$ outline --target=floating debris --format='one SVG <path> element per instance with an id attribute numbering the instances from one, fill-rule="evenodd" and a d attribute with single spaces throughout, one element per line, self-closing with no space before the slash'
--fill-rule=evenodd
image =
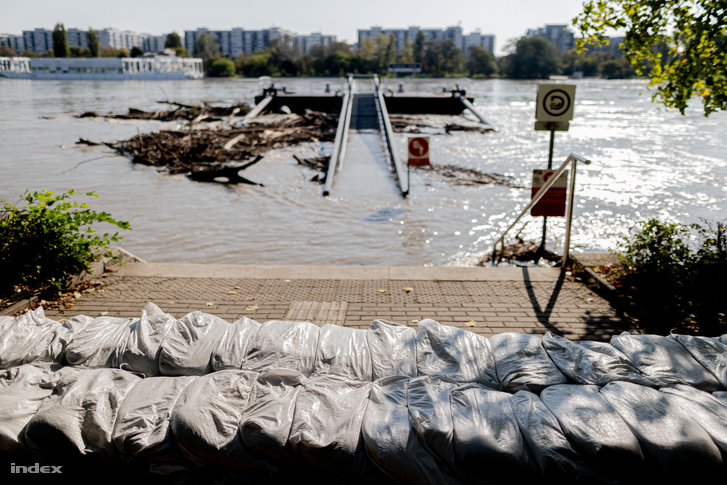
<path id="1" fill-rule="evenodd" d="M 177 107 L 163 111 L 147 111 L 134 108 L 129 108 L 127 114 L 118 114 L 110 113 L 101 115 L 94 112 L 85 112 L 74 117 L 79 118 L 83 118 L 98 117 L 110 119 L 133 120 L 181 121 L 194 121 L 198 122 L 207 121 L 221 121 L 223 118 L 233 116 L 243 116 L 251 110 L 246 104 L 240 104 L 219 107 L 215 106 L 211 106 L 205 103 L 201 105 L 190 105 L 176 102 L 166 101 L 158 101 L 158 103 L 168 104 Z"/>
<path id="2" fill-rule="evenodd" d="M 412 169 L 424 172 L 436 176 L 449 183 L 456 186 L 490 185 L 490 184 L 507 186 L 513 188 L 524 188 L 516 183 L 513 177 L 499 174 L 492 174 L 486 173 L 473 169 L 451 165 L 442 165 L 432 164 L 419 166 L 415 165 L 411 166 Z"/>

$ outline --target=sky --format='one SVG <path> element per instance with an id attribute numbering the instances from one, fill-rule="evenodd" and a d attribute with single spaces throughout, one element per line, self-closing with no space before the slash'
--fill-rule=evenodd
<path id="1" fill-rule="evenodd" d="M 353 43 L 357 41 L 357 30 L 378 26 L 386 28 L 404 28 L 410 26 L 425 28 L 440 28 L 459 25 L 465 34 L 479 29 L 482 33 L 496 35 L 496 55 L 502 55 L 509 39 L 521 37 L 527 29 L 552 24 L 568 24 L 581 11 L 583 0 L 305 0 L 124 0 L 117 2 L 98 0 L 32 0 L 28 1 L 0 0 L 0 33 L 15 34 L 36 28 L 52 29 L 59 21 L 67 28 L 89 29 L 113 28 L 157 35 L 175 31 L 182 35 L 184 31 L 204 27 L 214 30 L 228 30 L 234 27 L 255 30 L 276 26 L 300 34 L 317 32 L 337 36 L 338 40 Z"/>

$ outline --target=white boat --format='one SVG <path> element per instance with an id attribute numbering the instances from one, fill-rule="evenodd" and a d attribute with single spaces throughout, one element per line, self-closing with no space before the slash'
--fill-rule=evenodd
<path id="1" fill-rule="evenodd" d="M 39 58 L 17 57 L 0 57 L 0 77 L 27 79 L 114 80 L 134 79 L 143 80 L 170 79 L 198 79 L 204 77 L 203 62 L 200 58 L 183 58 L 171 56 L 149 56 L 133 58 Z"/>

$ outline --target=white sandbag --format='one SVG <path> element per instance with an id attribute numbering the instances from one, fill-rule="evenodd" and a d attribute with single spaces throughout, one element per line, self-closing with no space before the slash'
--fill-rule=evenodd
<path id="1" fill-rule="evenodd" d="M 46 398 L 50 397 L 58 381 L 65 375 L 72 373 L 78 369 L 70 367 L 62 367 L 56 363 L 36 363 L 23 365 L 0 371 L 0 452 L 19 453 L 23 451 L 23 447 L 20 442 L 22 431 L 29 421 L 36 413 Z"/>
<path id="2" fill-rule="evenodd" d="M 290 431 L 292 426 L 298 394 L 307 378 L 300 372 L 284 369 L 268 369 L 259 375 L 255 384 L 249 405 L 244 414 L 239 429 L 243 446 L 248 453 L 266 459 L 275 466 L 280 467 L 293 461 L 293 456 L 289 441 Z"/>
<path id="3" fill-rule="evenodd" d="M 723 343 L 718 339 L 694 336 L 671 334 L 669 338 L 674 339 L 687 349 L 692 356 L 718 380 L 723 389 L 727 389 L 727 344 Z"/>
<path id="4" fill-rule="evenodd" d="M 118 368 L 121 355 L 130 333 L 130 327 L 138 319 L 132 318 L 122 318 L 102 316 L 92 320 L 88 325 L 74 334 L 73 339 L 66 348 L 65 359 L 71 365 L 82 366 L 90 368 Z"/>
<path id="5" fill-rule="evenodd" d="M 422 444 L 410 424 L 407 397 L 408 377 L 394 376 L 376 380 L 373 384 L 369 403 L 364 416 L 361 431 L 368 455 L 379 468 L 399 483 L 414 484 L 452 484 L 460 482 L 438 465 L 435 459 Z"/>
<path id="6" fill-rule="evenodd" d="M 144 379 L 134 386 L 120 407 L 113 431 L 113 443 L 124 457 L 132 457 L 138 460 L 149 462 L 162 462 L 179 463 L 183 462 L 169 431 L 170 414 L 182 392 L 197 376 L 182 376 L 180 377 L 152 377 Z"/>
<path id="7" fill-rule="evenodd" d="M 221 318 L 201 312 L 195 311 L 184 316 L 173 324 L 162 341 L 160 346 L 158 363 L 160 374 L 168 376 L 193 375 L 204 375 L 213 371 L 210 362 L 211 353 L 222 337 L 230 324 Z"/>
<path id="8" fill-rule="evenodd" d="M 625 469 L 632 471 L 634 467 L 642 466 L 644 458 L 638 441 L 627 425 L 613 407 L 600 395 L 598 386 L 565 384 L 549 387 L 541 392 L 540 398 L 557 419 L 570 443 L 582 454 L 596 459 L 599 463 L 610 467 L 614 463 L 618 463 Z"/>
<path id="9" fill-rule="evenodd" d="M 504 484 L 509 483 L 536 483 L 538 470 L 534 460 L 521 434 L 514 410 L 511 394 L 490 389 L 477 384 L 469 384 L 456 388 L 451 392 L 450 399 L 453 428 L 453 443 L 455 462 L 455 470 L 470 483 Z"/>
<path id="10" fill-rule="evenodd" d="M 548 355 L 558 368 L 570 379 L 580 384 L 589 384 L 601 386 L 615 380 L 627 381 L 657 387 L 664 385 L 660 379 L 643 375 L 629 360 L 624 354 L 608 343 L 592 341 L 574 342 L 551 333 L 547 332 L 542 340 L 542 344 Z"/>
<path id="11" fill-rule="evenodd" d="M 314 368 L 319 331 L 319 327 L 309 322 L 273 321 L 263 323 L 253 337 L 248 348 L 247 354 L 242 364 L 242 369 L 261 372 L 269 368 L 284 368 L 300 372 L 306 376 L 310 376 Z"/>
<path id="12" fill-rule="evenodd" d="M 564 434 L 557 419 L 536 395 L 527 391 L 518 391 L 512 398 L 516 418 L 525 441 L 531 451 L 541 473 L 555 484 L 561 481 L 584 483 L 611 483 L 611 478 L 597 473 L 572 446 Z"/>
<path id="13" fill-rule="evenodd" d="M 645 456 L 654 463 L 656 468 L 671 479 L 693 477 L 694 471 L 699 469 L 700 473 L 711 474 L 721 469 L 722 462 L 719 450 L 707 433 L 672 399 L 655 389 L 626 382 L 612 382 L 602 388 L 600 393 L 616 410 L 638 439 Z"/>
<path id="14" fill-rule="evenodd" d="M 665 384 L 674 383 L 683 383 L 702 390 L 711 391 L 721 390 L 721 386 L 717 380 L 710 372 L 697 362 L 685 348 L 676 341 L 667 337 L 656 335 L 632 335 L 624 331 L 621 335 L 611 337 L 611 344 L 624 353 L 639 370 L 645 375 L 662 379 Z"/>
<path id="15" fill-rule="evenodd" d="M 25 430 L 24 438 L 27 448 L 32 452 L 50 456 L 76 457 L 87 454 L 101 454 L 107 458 L 114 458 L 116 454 L 112 441 L 112 435 L 115 422 L 119 409 L 127 395 L 141 379 L 131 373 L 117 369 L 84 369 L 79 372 L 66 375 L 58 382 L 51 397 L 45 400 L 38 411 L 30 420 Z"/>
<path id="16" fill-rule="evenodd" d="M 148 302 L 142 310 L 140 319 L 131 324 L 129 334 L 119 360 L 120 367 L 147 377 L 159 376 L 158 357 L 161 343 L 168 331 L 176 320 L 173 316 L 164 312 L 154 303 Z"/>
<path id="17" fill-rule="evenodd" d="M 330 374 L 353 380 L 366 381 L 372 381 L 372 362 L 367 340 L 367 331 L 328 324 L 324 324 L 320 329 L 313 376 L 317 376 Z"/>
<path id="18" fill-rule="evenodd" d="M 247 407 L 258 373 L 240 370 L 223 370 L 199 377 L 184 388 L 172 412 L 169 426 L 177 446 L 184 455 L 200 465 L 219 465 L 231 469 L 240 470 L 255 467 L 255 462 L 244 451 L 238 432 L 239 425 Z"/>
<path id="19" fill-rule="evenodd" d="M 495 362 L 497 376 L 503 387 L 511 392 L 526 390 L 536 393 L 551 385 L 562 384 L 569 382 L 566 377 L 552 361 L 543 347 L 541 336 L 509 332 L 494 335 L 488 339 Z"/>
<path id="20" fill-rule="evenodd" d="M 243 361 L 246 355 L 252 338 L 259 329 L 261 324 L 253 320 L 243 316 L 242 318 L 232 323 L 227 329 L 215 348 L 212 351 L 210 363 L 214 371 L 229 369 L 240 369 Z"/>
<path id="21" fill-rule="evenodd" d="M 449 378 L 461 383 L 476 382 L 498 390 L 500 386 L 495 369 L 495 364 L 488 339 L 460 328 L 442 325 L 432 319 L 426 319 L 419 322 L 419 331 L 417 337 L 417 371 L 419 376 L 428 376 L 440 378 Z"/>
<path id="22" fill-rule="evenodd" d="M 367 482 L 382 474 L 368 458 L 360 431 L 363 419 L 368 404 L 372 382 L 355 381 L 331 374 L 308 378 L 298 395 L 289 441 L 293 451 L 310 467 L 338 477 L 342 482 Z"/>
<path id="23" fill-rule="evenodd" d="M 416 377 L 417 373 L 416 342 L 417 332 L 412 328 L 389 321 L 377 319 L 373 321 L 367 333 L 367 339 L 372 360 L 372 369 L 373 379 L 380 379 L 386 377 L 401 376 Z"/>
<path id="24" fill-rule="evenodd" d="M 428 376 L 420 376 L 409 381 L 407 396 L 410 419 L 410 424 L 422 442 L 435 457 L 439 460 L 452 472 L 455 468 L 453 442 L 453 425 L 450 404 L 450 394 L 458 385 L 455 381 L 449 378 L 436 378 Z"/>
<path id="25" fill-rule="evenodd" d="M 723 451 L 723 457 L 727 456 L 727 403 L 720 400 L 712 394 L 697 390 L 689 386 L 679 384 L 660 389 L 661 392 L 668 395 L 670 399 L 674 399 L 680 407 L 702 427 L 710 436 L 714 442 Z"/>
<path id="26" fill-rule="evenodd" d="M 6 320 L 0 333 L 0 369 L 4 369 L 34 362 L 51 362 L 59 360 L 66 346 L 72 338 L 72 334 L 67 327 L 53 320 L 46 318 L 42 306 L 18 316 L 15 320 Z"/>

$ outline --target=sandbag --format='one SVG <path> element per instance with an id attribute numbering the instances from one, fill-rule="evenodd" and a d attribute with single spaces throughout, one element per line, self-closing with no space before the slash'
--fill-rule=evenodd
<path id="1" fill-rule="evenodd" d="M 438 378 L 427 376 L 420 376 L 409 381 L 407 392 L 407 401 L 411 426 L 422 442 L 433 455 L 452 472 L 455 468 L 453 441 L 453 425 L 450 404 L 450 394 L 458 385 L 455 381 L 449 378 Z"/>
<path id="2" fill-rule="evenodd" d="M 401 376 L 393 376 L 376 380 L 371 388 L 370 400 L 363 419 L 361 430 L 367 453 L 374 463 L 389 476 L 401 483 L 414 485 L 425 484 L 455 484 L 460 482 L 438 465 L 435 459 L 422 444 L 410 424 L 407 402 L 407 389 L 410 378 Z"/>
<path id="3" fill-rule="evenodd" d="M 265 322 L 252 338 L 245 358 L 241 368 L 247 370 L 261 372 L 269 368 L 283 368 L 300 372 L 307 377 L 311 375 L 314 368 L 319 331 L 319 327 L 309 322 L 274 321 Z"/>
<path id="4" fill-rule="evenodd" d="M 289 441 L 293 451 L 309 466 L 321 471 L 334 474 L 342 481 L 364 482 L 376 479 L 381 473 L 368 458 L 360 431 L 363 419 L 368 404 L 372 382 L 355 381 L 331 374 L 312 377 L 306 380 L 298 395 Z"/>
<path id="5" fill-rule="evenodd" d="M 460 328 L 442 325 L 432 319 L 426 319 L 419 322 L 419 331 L 417 337 L 417 372 L 419 376 L 427 376 L 452 379 L 459 383 L 476 382 L 498 390 L 500 386 L 495 369 L 495 364 L 488 339 Z"/>
<path id="6" fill-rule="evenodd" d="M 67 327 L 53 320 L 46 318 L 42 306 L 18 316 L 16 319 L 6 319 L 0 332 L 0 369 L 5 369 L 15 366 L 36 362 L 48 362 L 59 361 L 65 348 L 72 338 L 72 334 Z"/>
<path id="7" fill-rule="evenodd" d="M 367 339 L 372 361 L 372 376 L 374 380 L 386 377 L 400 376 L 417 377 L 417 367 L 416 344 L 417 332 L 412 328 L 381 319 L 376 319 L 372 323 L 367 333 Z"/>
<path id="8" fill-rule="evenodd" d="M 64 375 L 57 384 L 51 396 L 45 400 L 38 411 L 29 421 L 24 434 L 24 441 L 29 451 L 50 456 L 77 457 L 87 454 L 100 454 L 109 459 L 114 459 L 116 451 L 112 443 L 112 434 L 118 411 L 125 398 L 141 378 L 120 369 L 86 369 L 82 371 Z"/>
<path id="9" fill-rule="evenodd" d="M 549 387 L 541 392 L 540 398 L 557 419 L 565 435 L 571 444 L 582 454 L 596 459 L 601 464 L 611 468 L 613 463 L 617 463 L 630 473 L 636 468 L 642 468 L 644 459 L 638 440 L 614 408 L 600 395 L 598 386 L 565 384 Z"/>
<path id="10" fill-rule="evenodd" d="M 259 329 L 261 324 L 253 320 L 243 316 L 242 318 L 234 322 L 229 326 L 216 346 L 212 351 L 210 363 L 213 370 L 240 369 L 243 361 L 247 353 L 250 342 L 252 338 Z"/>
<path id="11" fill-rule="evenodd" d="M 488 339 L 495 362 L 497 376 L 504 389 L 513 392 L 528 390 L 537 394 L 543 389 L 551 385 L 562 384 L 569 382 L 566 377 L 552 361 L 543 347 L 540 336 L 509 332 L 494 335 Z"/>
<path id="12" fill-rule="evenodd" d="M 676 401 L 678 405 L 708 433 L 716 445 L 722 450 L 723 458 L 727 456 L 727 403 L 721 401 L 710 393 L 699 391 L 685 385 L 678 384 L 660 389 L 660 391 Z"/>
<path id="13" fill-rule="evenodd" d="M 718 339 L 703 337 L 673 334 L 668 337 L 680 343 L 695 359 L 715 377 L 723 388 L 727 390 L 727 344 L 723 343 Z"/>
<path id="14" fill-rule="evenodd" d="M 535 483 L 538 471 L 534 460 L 522 436 L 515 415 L 511 394 L 490 389 L 477 384 L 468 384 L 454 389 L 450 396 L 451 411 L 453 426 L 453 444 L 455 464 L 455 470 L 470 483 L 502 484 L 519 483 Z"/>
<path id="15" fill-rule="evenodd" d="M 161 343 L 165 336 L 176 320 L 173 316 L 162 311 L 158 306 L 151 302 L 146 304 L 142 311 L 140 319 L 131 324 L 129 334 L 119 359 L 119 367 L 148 377 L 159 376 L 158 357 Z"/>
<path id="16" fill-rule="evenodd" d="M 66 348 L 65 359 L 71 365 L 81 366 L 91 368 L 118 368 L 120 363 L 120 357 L 124 350 L 125 345 L 131 331 L 131 325 L 138 319 L 132 318 L 123 318 L 102 316 L 92 320 L 89 324 L 75 333 L 72 340 Z"/>
<path id="17" fill-rule="evenodd" d="M 663 384 L 660 379 L 643 375 L 629 360 L 624 354 L 608 343 L 592 341 L 574 342 L 551 333 L 547 332 L 542 340 L 542 344 L 548 355 L 563 374 L 573 381 L 581 384 L 602 386 L 612 381 L 622 380 L 657 387 Z"/>
<path id="18" fill-rule="evenodd" d="M 697 470 L 707 475 L 720 471 L 722 465 L 720 451 L 709 436 L 676 402 L 657 390 L 627 382 L 611 382 L 602 388 L 600 393 L 614 408 L 626 423 L 639 441 L 645 456 L 666 476 L 672 479 L 686 479 Z"/>
<path id="19" fill-rule="evenodd" d="M 325 324 L 320 328 L 313 376 L 330 374 L 353 380 L 372 382 L 372 362 L 367 341 L 367 330 L 348 328 L 329 324 Z"/>
<path id="20" fill-rule="evenodd" d="M 44 401 L 51 396 L 54 388 L 62 377 L 78 370 L 71 367 L 63 367 L 56 363 L 36 363 L 19 366 L 0 371 L 0 452 L 17 453 L 24 451 L 23 447 L 20 441 L 23 429 L 38 410 Z"/>
<path id="21" fill-rule="evenodd" d="M 119 410 L 113 431 L 113 443 L 124 458 L 128 457 L 147 462 L 183 463 L 183 458 L 179 453 L 169 430 L 169 421 L 171 413 L 182 391 L 197 377 L 193 376 L 181 376 L 179 377 L 149 377 L 136 384 L 124 401 Z"/>
<path id="22" fill-rule="evenodd" d="M 211 354 L 230 324 L 224 320 L 216 316 L 197 311 L 186 315 L 173 324 L 162 341 L 160 346 L 158 362 L 160 374 L 168 376 L 193 375 L 204 375 L 213 371 L 210 362 Z"/>
<path id="23" fill-rule="evenodd" d="M 236 470 L 253 468 L 258 464 L 246 454 L 239 437 L 238 429 L 252 392 L 258 373 L 240 370 L 223 370 L 199 377 L 184 388 L 173 409 L 169 425 L 177 446 L 184 455 L 200 465 L 213 464 Z"/>
<path id="24" fill-rule="evenodd" d="M 621 335 L 611 337 L 611 344 L 625 354 L 638 369 L 645 375 L 661 379 L 665 385 L 673 383 L 680 383 L 687 384 L 702 390 L 711 391 L 721 390 L 720 384 L 712 374 L 695 360 L 687 350 L 675 340 L 660 335 L 632 335 L 624 331 Z"/>
<path id="25" fill-rule="evenodd" d="M 515 415 L 524 439 L 532 453 L 540 472 L 544 475 L 553 483 L 559 483 L 563 481 L 581 483 L 609 483 L 612 478 L 597 473 L 572 446 L 564 434 L 557 419 L 536 395 L 527 391 L 518 391 L 512 398 Z"/>

